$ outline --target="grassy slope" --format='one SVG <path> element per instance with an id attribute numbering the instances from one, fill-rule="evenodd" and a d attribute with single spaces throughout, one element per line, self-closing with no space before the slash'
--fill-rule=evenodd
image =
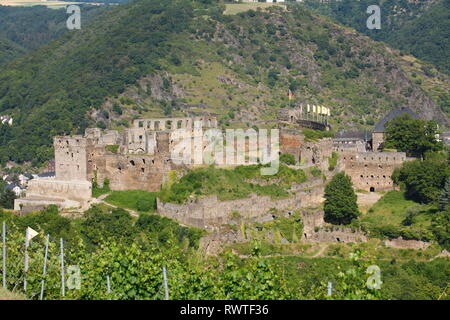
<path id="1" fill-rule="evenodd" d="M 427 228 L 431 223 L 431 218 L 428 212 L 432 207 L 425 205 L 420 205 L 411 200 L 406 200 L 402 192 L 396 191 L 391 191 L 386 194 L 361 217 L 361 222 L 366 223 L 369 225 L 384 225 L 388 224 L 390 225 L 401 226 L 409 211 L 416 210 L 421 213 L 415 217 L 413 226 Z"/>
<path id="2" fill-rule="evenodd" d="M 141 200 L 147 200 L 155 202 L 156 194 L 141 190 L 128 190 L 126 191 L 112 191 L 105 199 L 105 201 L 112 204 L 117 206 L 134 210 L 139 211 L 140 208 L 137 203 Z M 154 212 L 156 208 L 153 208 L 147 212 Z"/>

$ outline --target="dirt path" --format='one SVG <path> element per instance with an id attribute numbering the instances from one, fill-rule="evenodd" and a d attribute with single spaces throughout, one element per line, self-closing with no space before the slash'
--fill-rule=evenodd
<path id="1" fill-rule="evenodd" d="M 383 194 L 372 192 L 370 193 L 357 193 L 357 202 L 359 206 L 371 206 L 377 202 L 383 195 Z"/>
<path id="2" fill-rule="evenodd" d="M 311 257 L 314 258 L 324 255 L 323 254 L 328 247 L 328 245 L 326 244 L 319 244 L 320 248 L 318 252 Z"/>

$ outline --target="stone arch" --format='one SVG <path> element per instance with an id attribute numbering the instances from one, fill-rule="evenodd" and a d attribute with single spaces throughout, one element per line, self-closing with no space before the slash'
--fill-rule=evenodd
<path id="1" fill-rule="evenodd" d="M 369 192 L 375 192 L 375 187 L 371 186 L 369 190 L 371 191 Z"/>

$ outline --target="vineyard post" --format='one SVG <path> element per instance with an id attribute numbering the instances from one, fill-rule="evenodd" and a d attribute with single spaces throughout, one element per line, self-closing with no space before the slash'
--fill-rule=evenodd
<path id="1" fill-rule="evenodd" d="M 167 280 L 166 268 L 167 267 L 163 266 L 163 276 L 164 282 L 165 296 L 165 300 L 169 300 L 169 294 Z"/>
<path id="2" fill-rule="evenodd" d="M 28 268 L 28 251 L 29 235 L 29 230 L 27 227 L 26 231 L 25 240 L 25 244 L 24 263 L 24 290 L 25 294 L 27 290 L 27 279 L 26 279 Z"/>
<path id="3" fill-rule="evenodd" d="M 110 294 L 111 292 L 110 281 L 110 277 L 108 273 L 107 276 L 107 293 Z"/>
<path id="4" fill-rule="evenodd" d="M 63 240 L 64 239 L 60 238 L 60 250 L 61 270 L 61 289 L 62 295 L 64 298 L 65 294 L 65 287 L 64 270 L 64 247 Z"/>
<path id="5" fill-rule="evenodd" d="M 45 247 L 44 261 L 43 272 L 43 277 L 42 281 L 41 286 L 40 300 L 44 300 L 43 299 L 44 290 L 45 284 L 46 269 L 48 253 L 49 235 L 47 235 Z"/>
<path id="6" fill-rule="evenodd" d="M 6 288 L 6 223 L 7 222 L 3 221 L 2 234 L 3 243 L 2 252 L 2 285 L 5 290 Z"/>

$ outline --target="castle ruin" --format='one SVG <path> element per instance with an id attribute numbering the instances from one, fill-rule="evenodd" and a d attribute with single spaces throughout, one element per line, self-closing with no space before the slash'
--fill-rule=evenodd
<path id="1" fill-rule="evenodd" d="M 194 142 L 191 146 L 192 151 L 204 150 L 208 141 L 205 141 L 203 135 L 199 136 L 196 127 L 207 128 L 217 128 L 218 124 L 216 117 L 204 117 L 181 118 L 136 119 L 132 123 L 132 127 L 120 132 L 116 130 L 102 130 L 98 128 L 87 128 L 84 135 L 54 137 L 55 165 L 56 177 L 33 179 L 29 184 L 25 197 L 15 200 L 15 210 L 23 211 L 41 208 L 50 204 L 56 204 L 62 208 L 88 208 L 92 199 L 92 186 L 94 182 L 100 187 L 108 180 L 111 190 L 144 190 L 157 193 L 166 181 L 170 171 L 194 167 L 195 164 L 179 162 L 174 157 L 174 149 L 177 143 L 174 133 L 176 129 L 183 129 L 192 136 Z M 297 163 L 302 167 L 316 166 L 324 172 L 328 172 L 328 160 L 334 151 L 340 155 L 339 168 L 345 171 L 351 178 L 355 188 L 370 191 L 384 191 L 393 189 L 392 174 L 395 168 L 399 167 L 407 160 L 405 152 L 379 152 L 370 148 L 379 132 L 374 132 L 372 140 L 368 141 L 367 137 L 329 138 L 308 142 L 300 129 L 304 126 L 304 121 L 309 121 L 308 127 L 320 125 L 323 131 L 329 129 L 326 118 L 330 109 L 324 108 L 328 113 L 309 120 L 304 119 L 304 109 L 300 109 L 281 110 L 279 139 L 280 153 L 288 153 L 293 155 Z M 245 139 L 243 152 L 250 154 L 253 147 Z M 249 130 L 256 134 L 255 129 L 248 129 L 245 135 L 250 136 Z M 233 142 L 235 149 L 243 146 Z M 241 164 L 253 164 L 248 159 Z M 285 128 L 285 123 L 289 123 L 291 128 Z"/>

